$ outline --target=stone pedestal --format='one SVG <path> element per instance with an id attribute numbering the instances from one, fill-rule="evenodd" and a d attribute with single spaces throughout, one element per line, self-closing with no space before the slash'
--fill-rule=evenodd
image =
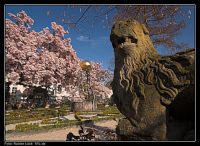
<path id="1" fill-rule="evenodd" d="M 134 138 L 133 137 L 134 128 L 129 121 L 125 118 L 121 119 L 120 119 L 118 124 L 116 128 L 116 132 L 117 136 L 120 141 L 130 141 Z"/>
<path id="2" fill-rule="evenodd" d="M 131 124 L 128 119 L 124 118 L 122 119 L 120 119 L 118 124 L 116 128 L 116 132 L 117 136 L 120 141 L 147 141 L 158 140 L 156 139 L 154 138 L 156 137 L 146 135 L 144 134 L 140 134 L 136 132 L 136 128 L 133 126 Z"/>
<path id="3" fill-rule="evenodd" d="M 92 111 L 93 110 L 92 105 L 93 107 L 93 101 L 84 101 L 82 102 L 73 102 L 72 105 L 71 111 L 75 112 L 80 111 Z M 97 109 L 97 104 L 95 101 L 95 109 Z"/>
<path id="4" fill-rule="evenodd" d="M 73 102 L 72 104 L 71 111 L 75 112 L 80 111 L 83 109 L 83 102 Z"/>

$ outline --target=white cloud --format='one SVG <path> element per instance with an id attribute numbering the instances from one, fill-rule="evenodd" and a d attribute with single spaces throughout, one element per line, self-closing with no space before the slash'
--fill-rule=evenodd
<path id="1" fill-rule="evenodd" d="M 86 42 L 90 41 L 88 37 L 84 36 L 80 36 L 76 39 L 80 41 Z"/>
<path id="2" fill-rule="evenodd" d="M 103 47 L 101 46 L 103 45 L 109 41 L 109 37 L 102 36 L 97 39 L 89 39 L 89 37 L 84 36 L 80 36 L 76 39 L 83 42 L 87 42 L 91 44 L 89 45 L 93 48 Z"/>

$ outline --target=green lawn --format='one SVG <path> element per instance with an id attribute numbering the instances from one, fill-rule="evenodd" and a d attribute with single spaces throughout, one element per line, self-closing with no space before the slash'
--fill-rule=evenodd
<path id="1" fill-rule="evenodd" d="M 6 125 L 10 124 L 26 122 L 29 121 L 42 120 L 42 124 L 52 124 L 40 127 L 39 124 L 21 124 L 17 125 L 15 130 L 10 130 L 6 131 L 7 133 L 14 132 L 34 131 L 38 130 L 49 129 L 68 126 L 77 125 L 93 121 L 109 120 L 110 119 L 124 117 L 119 111 L 116 107 L 97 108 L 97 110 L 95 111 L 84 111 L 76 112 L 75 115 L 77 118 L 77 120 L 69 120 L 61 121 L 63 120 L 52 121 L 52 119 L 48 119 L 54 117 L 58 117 L 58 112 L 56 111 L 59 111 L 59 116 L 62 116 L 71 114 L 74 112 L 69 112 L 70 108 L 69 106 L 65 106 L 59 109 L 55 108 L 49 108 L 47 109 L 43 108 L 39 108 L 32 110 L 17 110 L 9 112 L 5 112 L 8 114 L 9 113 L 11 115 L 6 115 L 6 120 L 10 121 L 6 121 Z M 87 115 L 89 114 L 97 114 L 97 116 L 95 116 L 84 121 L 82 119 L 79 115 Z M 98 118 L 98 116 L 108 116 L 104 118 Z"/>
<path id="2" fill-rule="evenodd" d="M 57 109 L 59 108 L 45 108 L 27 109 L 21 109 L 9 111 L 6 111 L 5 121 L 6 125 L 11 124 L 25 122 L 38 120 L 45 119 L 49 118 L 58 117 L 58 110 L 59 112 L 59 116 L 64 116 L 70 114 L 70 112 L 69 111 L 71 107 L 67 106 L 62 106 L 64 107 Z"/>

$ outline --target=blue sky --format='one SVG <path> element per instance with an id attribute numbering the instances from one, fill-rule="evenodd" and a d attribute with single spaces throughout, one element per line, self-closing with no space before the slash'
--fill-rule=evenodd
<path id="1" fill-rule="evenodd" d="M 107 68 L 109 65 L 109 60 L 114 57 L 113 49 L 111 43 L 109 39 L 110 31 L 112 30 L 104 28 L 103 29 L 103 24 L 99 23 L 98 25 L 94 26 L 93 32 L 93 36 L 89 39 L 89 37 L 83 34 L 77 32 L 72 29 L 69 30 L 69 34 L 65 37 L 67 38 L 70 37 L 72 41 L 71 40 L 71 44 L 73 48 L 77 53 L 77 57 L 84 60 L 94 61 L 95 63 L 99 62 L 103 62 L 103 69 Z M 51 22 L 56 22 L 57 19 L 53 16 L 51 15 L 47 15 L 48 7 L 49 6 L 50 6 L 51 10 L 56 13 L 58 14 L 63 11 L 65 7 L 61 5 L 53 6 L 54 5 L 5 5 L 5 18 L 7 18 L 13 20 L 7 14 L 7 13 L 11 13 L 15 14 L 15 15 L 23 10 L 34 20 L 34 24 L 31 27 L 31 29 L 36 31 L 37 32 L 41 31 L 44 28 L 49 27 L 51 31 Z M 190 9 L 191 13 L 190 18 L 189 17 L 186 21 L 186 28 L 182 30 L 182 36 L 178 36 L 176 40 L 179 43 L 183 42 L 187 42 L 191 48 L 195 48 L 195 8 L 194 4 L 189 6 L 185 6 L 187 13 Z M 157 51 L 161 54 L 163 50 L 161 48 L 157 48 Z M 67 25 L 63 25 L 61 24 L 64 28 L 65 30 L 69 29 Z M 67 14 L 72 15 L 73 11 L 66 11 Z M 82 15 L 83 12 L 76 11 L 77 15 Z M 111 15 L 114 15 L 115 11 L 112 11 Z"/>

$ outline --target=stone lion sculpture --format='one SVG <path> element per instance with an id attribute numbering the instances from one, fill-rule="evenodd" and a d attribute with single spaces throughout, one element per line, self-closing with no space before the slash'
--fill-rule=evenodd
<path id="1" fill-rule="evenodd" d="M 119 131 L 119 134 L 123 135 L 123 128 L 129 131 L 127 137 L 120 140 L 194 140 L 195 136 L 195 67 L 194 58 L 195 50 L 191 49 L 167 56 L 161 56 L 155 49 L 148 34 L 149 33 L 145 25 L 133 20 L 129 19 L 127 20 L 119 21 L 113 25 L 110 36 L 110 40 L 114 49 L 115 57 L 115 63 L 114 78 L 112 83 L 113 95 L 113 99 L 121 113 L 128 119 L 128 122 L 121 120 L 119 123 L 118 131 L 121 127 L 121 134 Z M 131 124 L 132 130 L 125 128 L 129 122 Z"/>

